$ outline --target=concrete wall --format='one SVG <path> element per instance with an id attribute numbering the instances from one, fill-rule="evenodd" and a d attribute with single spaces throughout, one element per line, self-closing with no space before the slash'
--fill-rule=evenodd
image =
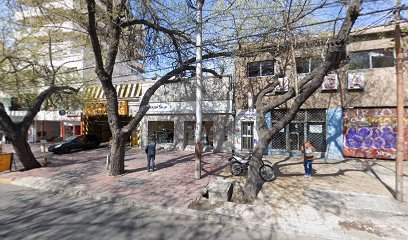
<path id="1" fill-rule="evenodd" d="M 185 79 L 180 82 L 169 84 L 164 85 L 157 89 L 155 93 L 151 98 L 150 103 L 182 102 L 195 101 L 196 99 L 196 80 L 193 78 L 189 79 Z M 211 101 L 232 100 L 232 81 L 230 77 L 224 77 L 221 79 L 210 77 L 205 77 L 203 81 L 203 101 Z M 154 82 L 149 83 L 151 84 L 144 84 L 143 89 L 144 93 Z"/>

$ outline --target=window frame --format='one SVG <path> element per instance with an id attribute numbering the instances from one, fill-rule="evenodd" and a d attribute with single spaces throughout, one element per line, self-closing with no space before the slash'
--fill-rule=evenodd
<path id="1" fill-rule="evenodd" d="M 254 148 L 254 141 L 253 141 L 255 136 L 254 131 L 254 121 L 241 121 L 241 150 L 253 150 Z M 250 125 L 251 128 L 251 133 L 249 134 L 243 134 L 244 128 L 244 124 L 248 124 L 246 126 L 247 130 Z M 245 146 L 246 148 L 243 147 Z M 244 140 L 245 138 L 245 142 Z"/>
<path id="2" fill-rule="evenodd" d="M 247 62 L 246 71 L 247 76 L 248 78 L 261 77 L 274 76 L 275 74 L 275 65 L 276 61 L 274 60 L 262 60 L 264 61 L 259 61 Z M 263 72 L 262 66 L 266 64 L 261 64 L 264 63 L 268 63 L 266 62 L 271 62 L 272 64 L 272 74 L 268 75 L 264 75 L 262 74 Z M 258 67 L 259 75 L 254 76 L 250 76 L 249 65 L 252 64 L 258 64 Z"/>
<path id="3" fill-rule="evenodd" d="M 349 57 L 350 55 L 349 70 L 353 71 L 358 70 L 375 69 L 380 68 L 395 67 L 396 61 L 396 56 L 395 49 L 391 48 L 382 48 L 378 49 L 372 49 L 357 51 L 352 51 L 348 52 Z M 373 57 L 377 57 L 370 54 L 372 52 L 377 52 L 375 51 L 379 52 L 383 51 L 385 53 L 390 52 L 392 53 L 393 61 L 393 66 L 387 66 L 373 67 Z M 366 53 L 367 55 L 362 56 L 365 57 L 368 55 L 368 68 L 351 68 L 351 61 L 352 63 L 351 55 L 353 54 L 357 54 L 360 53 Z"/>
<path id="4" fill-rule="evenodd" d="M 296 59 L 307 60 L 308 64 L 307 63 L 308 71 L 309 72 L 298 72 L 298 60 L 296 60 L 296 73 L 300 75 L 303 74 L 310 74 L 316 67 L 321 65 L 322 63 L 322 59 L 321 59 L 317 56 L 311 56 L 309 57 L 296 57 Z M 315 67 L 313 68 L 311 67 L 315 65 L 312 63 L 317 63 Z M 313 61 L 317 59 L 320 61 Z"/>

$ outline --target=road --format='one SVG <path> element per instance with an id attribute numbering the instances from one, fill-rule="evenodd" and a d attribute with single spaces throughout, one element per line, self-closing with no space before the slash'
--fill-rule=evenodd
<path id="1" fill-rule="evenodd" d="M 115 204 L 100 202 L 82 198 L 76 198 L 19 187 L 9 184 L 0 183 L 0 238 L 9 240 L 18 239 L 125 239 L 246 239 L 292 239 L 287 235 L 277 234 L 265 229 L 252 229 L 196 219 L 195 217 L 163 211 L 143 209 Z"/>

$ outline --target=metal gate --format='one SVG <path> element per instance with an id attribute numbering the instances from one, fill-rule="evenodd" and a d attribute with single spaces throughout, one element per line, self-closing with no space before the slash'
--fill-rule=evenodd
<path id="1" fill-rule="evenodd" d="M 326 109 L 310 109 L 306 110 L 300 110 L 292 121 L 280 131 L 273 136 L 271 144 L 271 150 L 291 150 L 298 151 L 303 144 L 304 140 L 308 140 L 316 149 L 317 152 L 326 152 Z M 286 109 L 278 109 L 271 112 L 271 124 L 272 126 L 278 121 L 283 118 L 287 111 Z"/>

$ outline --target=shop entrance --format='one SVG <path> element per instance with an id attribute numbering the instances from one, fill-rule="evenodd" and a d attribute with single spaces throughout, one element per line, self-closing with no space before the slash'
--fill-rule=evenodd
<path id="1" fill-rule="evenodd" d="M 271 148 L 273 150 L 279 150 L 300 151 L 304 141 L 307 140 L 315 147 L 317 152 L 326 152 L 326 109 L 309 109 L 307 110 L 300 110 L 292 121 L 279 132 L 272 137 Z M 271 111 L 272 125 L 285 116 L 287 110 L 282 109 Z"/>

